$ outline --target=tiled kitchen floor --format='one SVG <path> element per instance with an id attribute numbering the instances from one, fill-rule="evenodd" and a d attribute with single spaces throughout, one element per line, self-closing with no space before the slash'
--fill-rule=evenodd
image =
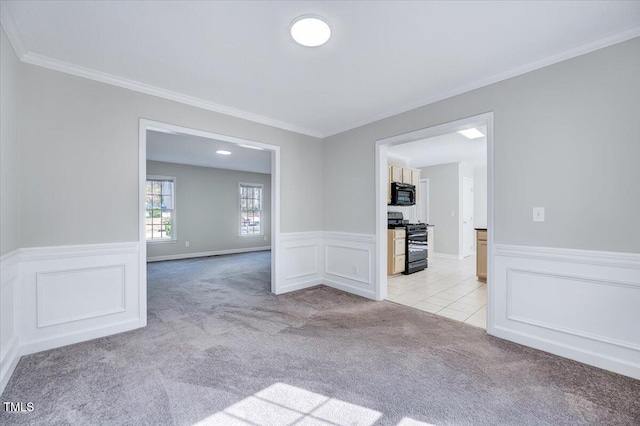
<path id="1" fill-rule="evenodd" d="M 388 295 L 387 300 L 404 305 L 486 329 L 486 284 L 476 279 L 476 259 L 474 255 L 461 260 L 454 259 L 438 258 L 425 270 L 409 275 L 398 274 L 388 278 Z"/>

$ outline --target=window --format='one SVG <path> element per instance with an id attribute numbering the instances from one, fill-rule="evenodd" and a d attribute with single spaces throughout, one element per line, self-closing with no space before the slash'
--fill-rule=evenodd
<path id="1" fill-rule="evenodd" d="M 262 214 L 262 192 L 263 186 L 260 184 L 239 183 L 240 199 L 240 236 L 261 235 L 263 234 L 263 229 L 261 224 Z"/>
<path id="2" fill-rule="evenodd" d="M 150 242 L 174 241 L 176 239 L 175 202 L 175 177 L 153 176 L 148 176 L 146 182 L 146 214 L 145 218 L 146 228 L 146 240 Z"/>

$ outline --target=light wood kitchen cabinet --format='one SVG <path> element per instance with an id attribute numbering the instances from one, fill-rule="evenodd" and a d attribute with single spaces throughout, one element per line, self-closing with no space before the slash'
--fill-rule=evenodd
<path id="1" fill-rule="evenodd" d="M 403 168 L 399 166 L 390 166 L 391 170 L 391 176 L 390 183 L 393 182 L 403 183 Z"/>
<path id="2" fill-rule="evenodd" d="M 416 190 L 416 202 L 419 202 L 420 192 L 419 194 L 420 179 L 420 175 L 421 171 L 417 169 L 413 169 L 399 166 L 388 166 L 388 171 L 389 175 L 388 180 L 388 201 L 387 205 L 391 203 L 391 183 L 395 182 L 400 183 L 410 184 L 415 186 Z"/>
<path id="3" fill-rule="evenodd" d="M 478 280 L 486 282 L 487 276 L 487 229 L 476 229 L 477 235 L 476 247 L 477 251 L 476 255 L 477 265 L 477 273 Z"/>
<path id="4" fill-rule="evenodd" d="M 402 183 L 409 184 L 413 184 L 412 181 L 412 169 L 407 168 L 403 168 L 402 171 Z"/>
<path id="5" fill-rule="evenodd" d="M 403 272 L 405 269 L 405 253 L 406 233 L 406 229 L 390 229 L 387 236 L 388 242 L 388 275 L 391 275 Z"/>

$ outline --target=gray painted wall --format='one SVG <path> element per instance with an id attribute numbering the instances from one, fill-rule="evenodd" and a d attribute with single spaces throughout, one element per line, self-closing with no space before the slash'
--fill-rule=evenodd
<path id="1" fill-rule="evenodd" d="M 332 231 L 375 233 L 375 182 L 374 145 L 377 140 L 491 111 L 495 113 L 495 241 L 499 243 L 640 253 L 640 92 L 640 37 L 609 47 L 361 127 L 324 139 L 324 230 Z M 532 223 L 532 209 L 535 205 L 546 207 L 546 223 Z M 359 214 L 345 214 L 345 206 L 351 206 L 349 211 Z"/>
<path id="2" fill-rule="evenodd" d="M 147 257 L 205 252 L 222 250 L 269 246 L 271 242 L 270 216 L 271 190 L 271 175 L 267 174 L 211 168 L 152 161 L 147 161 L 147 175 L 176 176 L 176 214 L 177 224 L 176 231 L 177 241 L 164 243 L 147 243 Z M 239 236 L 239 209 L 238 186 L 239 182 L 263 184 L 263 217 L 262 221 L 265 225 L 264 236 Z M 190 243 L 189 248 L 185 247 L 186 240 Z"/>
<path id="3" fill-rule="evenodd" d="M 0 255 L 6 254 L 20 247 L 20 161 L 20 146 L 19 119 L 21 66 L 5 32 L 1 28 L 0 33 L 0 153 Z"/>
<path id="4" fill-rule="evenodd" d="M 138 145 L 139 119 L 144 118 L 281 146 L 281 232 L 322 230 L 322 197 L 309 195 L 322 193 L 322 145 L 319 139 L 236 118 L 23 63 L 22 68 L 24 109 L 29 121 L 22 146 L 21 172 L 23 177 L 21 206 L 22 224 L 21 247 L 133 241 L 138 240 Z M 43 205 L 50 214 L 43 215 Z"/>
<path id="5" fill-rule="evenodd" d="M 429 198 L 430 204 L 429 208 L 430 224 L 435 225 L 434 231 L 435 245 L 437 253 L 455 255 L 459 255 L 459 216 L 460 212 L 459 187 L 459 163 L 449 163 L 447 164 L 439 165 L 421 168 L 421 178 L 429 178 Z M 454 216 L 451 216 L 451 212 L 454 212 Z"/>

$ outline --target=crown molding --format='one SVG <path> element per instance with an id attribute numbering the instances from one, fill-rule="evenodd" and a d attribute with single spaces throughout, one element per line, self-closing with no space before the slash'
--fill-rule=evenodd
<path id="1" fill-rule="evenodd" d="M 23 59 L 27 52 L 27 51 L 20 35 L 11 10 L 9 4 L 3 0 L 0 4 L 0 23 L 5 31 L 12 46 L 19 60 Z"/>
<path id="2" fill-rule="evenodd" d="M 353 123 L 336 128 L 324 134 L 325 138 L 354 129 L 422 107 L 483 87 L 533 71 L 548 66 L 582 55 L 616 44 L 627 41 L 640 36 L 640 25 L 592 42 L 584 44 L 562 52 L 512 69 L 450 90 L 444 91 L 427 99 L 400 107 L 387 110 L 381 113 Z"/>
<path id="3" fill-rule="evenodd" d="M 316 130 L 277 120 L 176 92 L 66 62 L 28 51 L 21 38 L 8 2 L 0 2 L 0 21 L 19 59 L 23 62 L 61 72 L 120 87 L 207 110 L 297 133 L 322 139 L 351 130 L 422 107 L 486 86 L 591 52 L 638 37 L 640 37 L 640 26 L 633 27 L 598 40 L 574 47 L 559 53 L 453 89 L 445 91 L 417 102 L 406 104 L 402 107 L 389 109 L 368 118 L 335 128 L 328 132 Z"/>
<path id="4" fill-rule="evenodd" d="M 314 130 L 251 113 L 191 96 L 168 90 L 111 74 L 65 62 L 57 59 L 29 52 L 22 58 L 23 62 L 53 70 L 116 86 L 165 99 L 246 120 L 322 139 L 323 134 Z"/>

